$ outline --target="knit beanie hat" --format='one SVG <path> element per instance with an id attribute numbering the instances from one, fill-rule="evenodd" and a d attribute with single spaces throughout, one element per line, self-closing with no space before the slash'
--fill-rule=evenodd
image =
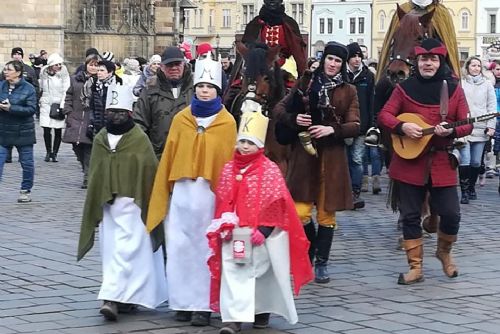
<path id="1" fill-rule="evenodd" d="M 152 56 L 149 61 L 150 64 L 155 63 L 161 63 L 161 56 L 157 54 L 156 54 Z"/>
<path id="2" fill-rule="evenodd" d="M 20 54 L 23 58 L 24 56 L 24 52 L 22 48 L 20 47 L 14 47 L 11 52 L 11 56 L 13 56 L 15 54 Z"/>
<path id="3" fill-rule="evenodd" d="M 99 55 L 99 53 L 97 49 L 92 47 L 86 50 L 85 55 L 86 58 L 91 55 Z"/>
<path id="4" fill-rule="evenodd" d="M 361 49 L 358 43 L 356 42 L 354 42 L 347 45 L 348 54 L 348 58 L 346 59 L 350 59 L 356 56 L 359 56 L 362 60 L 363 58 L 363 54 Z"/>
<path id="5" fill-rule="evenodd" d="M 102 55 L 102 59 L 105 60 L 113 62 L 114 60 L 114 54 L 110 51 L 105 51 Z"/>
<path id="6" fill-rule="evenodd" d="M 330 43 L 329 41 L 325 47 L 323 55 L 321 59 L 324 64 L 324 59 L 325 59 L 327 55 L 334 55 L 340 58 L 344 61 L 347 61 L 348 57 L 348 51 L 345 45 L 342 44 L 337 42 L 331 41 Z"/>

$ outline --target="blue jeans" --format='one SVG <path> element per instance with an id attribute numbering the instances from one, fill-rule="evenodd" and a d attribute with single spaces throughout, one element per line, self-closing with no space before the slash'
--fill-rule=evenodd
<path id="1" fill-rule="evenodd" d="M 360 191 L 363 172 L 363 163 L 364 149 L 365 147 L 364 142 L 365 136 L 360 136 L 353 139 L 353 144 L 347 147 L 347 151 L 351 181 L 353 191 Z"/>
<path id="2" fill-rule="evenodd" d="M 466 141 L 465 146 L 459 150 L 460 154 L 460 166 L 480 167 L 481 163 L 481 159 L 486 142 L 472 142 Z"/>
<path id="3" fill-rule="evenodd" d="M 32 189 L 34 180 L 34 164 L 33 145 L 27 145 L 23 146 L 16 146 L 19 156 L 19 160 L 21 164 L 23 172 L 22 177 L 21 190 L 26 190 L 30 191 Z M 7 147 L 0 145 L 0 180 L 2 179 L 3 169 L 7 154 Z"/>
<path id="4" fill-rule="evenodd" d="M 380 153 L 380 149 L 377 147 L 365 146 L 365 153 L 363 159 L 363 175 L 368 175 L 368 166 L 371 162 L 371 175 L 374 176 L 378 176 L 381 174 L 382 166 L 382 161 Z"/>

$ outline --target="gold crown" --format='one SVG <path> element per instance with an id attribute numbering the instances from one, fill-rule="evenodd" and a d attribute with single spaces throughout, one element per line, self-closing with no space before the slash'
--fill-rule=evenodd
<path id="1" fill-rule="evenodd" d="M 243 139 L 247 139 L 253 141 L 258 147 L 263 146 L 265 142 L 269 119 L 262 114 L 262 113 L 258 111 L 256 112 L 243 112 L 241 118 L 240 125 L 238 133 L 238 140 Z"/>

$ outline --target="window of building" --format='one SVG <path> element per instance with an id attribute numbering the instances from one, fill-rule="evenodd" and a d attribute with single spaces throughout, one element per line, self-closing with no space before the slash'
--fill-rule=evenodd
<path id="1" fill-rule="evenodd" d="M 364 32 L 365 22 L 365 18 L 363 17 L 359 17 L 358 20 L 358 32 L 359 34 L 363 34 Z"/>
<path id="2" fill-rule="evenodd" d="M 319 32 L 320 34 L 324 34 L 325 32 L 325 20 L 324 18 L 320 18 L 319 21 Z"/>
<path id="3" fill-rule="evenodd" d="M 231 26 L 231 10 L 229 9 L 223 9 L 223 27 L 227 28 Z"/>
<path id="4" fill-rule="evenodd" d="M 245 24 L 251 21 L 254 17 L 254 5 L 243 5 L 243 18 L 244 24 Z"/>
<path id="5" fill-rule="evenodd" d="M 469 13 L 467 11 L 463 11 L 461 14 L 461 30 L 469 30 Z"/>
<path id="6" fill-rule="evenodd" d="M 209 14 L 209 27 L 213 27 L 214 25 L 215 15 L 215 11 L 214 9 L 210 9 Z"/>
<path id="7" fill-rule="evenodd" d="M 189 9 L 185 9 L 184 12 L 184 27 L 185 29 L 189 29 L 190 27 L 191 14 L 191 10 Z"/>
<path id="8" fill-rule="evenodd" d="M 489 33 L 496 33 L 496 14 L 490 14 L 489 17 L 489 25 L 490 29 Z"/>
<path id="9" fill-rule="evenodd" d="M 379 31 L 385 31 L 385 26 L 386 16 L 384 12 L 381 12 L 379 15 Z"/>
<path id="10" fill-rule="evenodd" d="M 343 20 L 339 20 L 338 23 L 339 21 L 339 30 L 342 30 L 343 28 Z"/>
<path id="11" fill-rule="evenodd" d="M 303 25 L 304 23 L 304 6 L 301 2 L 299 5 L 298 3 L 298 13 L 297 22 L 299 25 Z"/>
<path id="12" fill-rule="evenodd" d="M 468 59 L 469 57 L 469 51 L 467 50 L 462 50 L 464 49 L 460 50 L 459 49 L 460 56 L 460 60 L 464 60 L 464 61 Z"/>
<path id="13" fill-rule="evenodd" d="M 355 34 L 356 26 L 356 18 L 350 18 L 350 34 Z"/>
<path id="14" fill-rule="evenodd" d="M 291 4 L 292 10 L 292 16 L 297 22 L 297 14 L 298 4 Z"/>
<path id="15" fill-rule="evenodd" d="M 327 23 L 328 34 L 332 34 L 333 32 L 333 18 L 328 18 Z"/>
<path id="16" fill-rule="evenodd" d="M 202 19 L 203 11 L 202 9 L 195 9 L 195 27 L 197 28 L 201 28 L 203 23 L 203 17 Z"/>
<path id="17" fill-rule="evenodd" d="M 99 28 L 110 28 L 110 0 L 96 0 L 96 27 Z"/>

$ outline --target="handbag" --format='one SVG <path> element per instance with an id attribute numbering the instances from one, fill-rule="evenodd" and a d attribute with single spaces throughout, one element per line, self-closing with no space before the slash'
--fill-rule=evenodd
<path id="1" fill-rule="evenodd" d="M 62 111 L 60 107 L 60 104 L 56 103 L 53 103 L 52 105 L 51 103 L 49 117 L 56 120 L 64 120 L 65 118 L 65 116 Z"/>

